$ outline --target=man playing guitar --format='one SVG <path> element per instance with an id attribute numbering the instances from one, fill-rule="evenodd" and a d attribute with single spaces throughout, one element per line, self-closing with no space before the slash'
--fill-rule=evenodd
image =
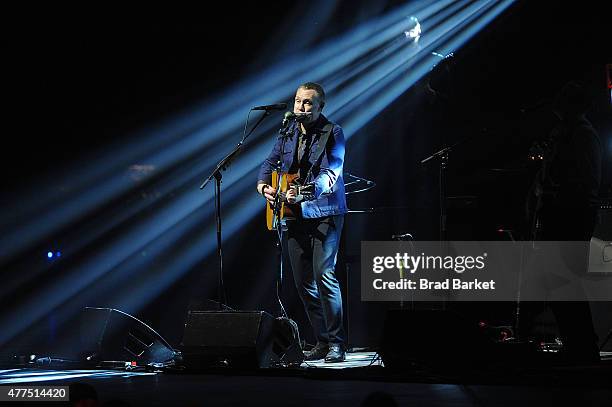
<path id="1" fill-rule="evenodd" d="M 342 127 L 329 121 L 321 112 L 325 104 L 325 93 L 321 85 L 309 81 L 299 86 L 296 92 L 292 119 L 287 125 L 286 136 L 278 138 L 271 153 L 262 164 L 258 177 L 257 190 L 271 205 L 277 201 L 277 189 L 271 186 L 274 171 L 280 166 L 280 173 L 297 174 L 300 184 L 308 187 L 301 190 L 294 187 L 286 188 L 285 199 L 294 209 L 291 219 L 287 219 L 287 249 L 297 289 L 317 339 L 317 344 L 311 351 L 305 352 L 305 360 L 323 359 L 327 362 L 339 362 L 345 360 L 345 336 L 343 324 L 341 290 L 334 271 L 344 218 L 347 209 L 342 175 L 345 149 L 345 142 Z"/>

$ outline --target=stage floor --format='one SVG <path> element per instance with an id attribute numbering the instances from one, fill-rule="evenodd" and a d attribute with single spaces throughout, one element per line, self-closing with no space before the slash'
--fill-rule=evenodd
<path id="1" fill-rule="evenodd" d="M 408 368 L 403 372 L 389 373 L 375 352 L 349 353 L 346 363 L 326 364 L 321 361 L 305 363 L 298 368 L 276 369 L 262 369 L 250 372 L 238 372 L 231 370 L 200 373 L 170 371 L 158 372 L 115 370 L 55 370 L 31 368 L 0 369 L 0 386 L 50 385 L 63 386 L 77 383 L 96 390 L 100 405 L 168 406 L 360 406 L 365 398 L 377 391 L 392 396 L 398 405 L 423 406 L 499 406 L 568 404 L 573 405 L 609 405 L 612 398 L 612 361 L 606 360 L 596 366 L 557 367 L 515 370 L 511 372 L 497 371 L 470 371 L 454 370 L 453 374 Z M 118 400 L 129 404 L 110 404 Z M 37 406 L 50 405 L 38 402 Z"/>
<path id="2" fill-rule="evenodd" d="M 303 362 L 300 367 L 304 369 L 313 368 L 336 369 L 358 368 L 363 367 L 384 366 L 381 357 L 375 352 L 352 352 L 346 354 L 346 359 L 344 362 L 336 363 L 326 363 L 322 360 Z"/>

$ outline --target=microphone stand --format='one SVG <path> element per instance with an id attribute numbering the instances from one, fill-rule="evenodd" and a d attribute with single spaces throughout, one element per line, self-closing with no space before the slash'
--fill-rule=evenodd
<path id="1" fill-rule="evenodd" d="M 242 139 L 234 149 L 216 165 L 212 172 L 199 187 L 202 190 L 214 177 L 215 181 L 215 212 L 216 226 L 217 248 L 217 252 L 219 264 L 218 277 L 218 295 L 219 309 L 223 310 L 223 305 L 227 305 L 227 299 L 224 285 L 223 274 L 222 234 L 221 217 L 221 192 L 222 174 L 241 151 L 243 145 L 246 140 L 261 123 L 265 118 L 271 114 L 270 110 L 266 109 L 264 113 L 259 119 L 252 129 Z"/>
<path id="2" fill-rule="evenodd" d="M 280 156 L 275 168 L 278 175 L 277 190 L 273 212 L 273 223 L 276 227 L 278 240 L 276 244 L 278 257 L 279 267 L 276 285 L 277 297 L 279 304 L 281 315 L 281 317 L 288 318 L 288 315 L 283 305 L 281 297 L 284 271 L 283 264 L 283 226 L 281 218 L 281 194 L 280 192 L 282 180 L 283 168 L 282 158 L 284 155 L 286 139 L 292 136 L 289 132 L 290 127 L 290 121 L 284 121 L 283 125 L 279 131 L 279 136 L 281 139 L 281 143 Z"/>
<path id="3" fill-rule="evenodd" d="M 475 136 L 471 136 L 458 141 L 452 145 L 441 149 L 428 157 L 420 161 L 422 165 L 436 158 L 439 158 L 439 200 L 440 210 L 439 231 L 440 241 L 444 242 L 447 238 L 446 233 L 447 232 L 446 225 L 447 216 L 446 205 L 446 172 L 448 164 L 450 152 L 457 146 L 475 138 Z"/>
<path id="4" fill-rule="evenodd" d="M 450 153 L 454 147 L 455 147 L 462 142 L 460 141 L 451 146 L 446 147 L 434 153 L 420 162 L 422 165 L 436 158 L 439 159 L 439 204 L 440 208 L 439 227 L 439 234 L 441 254 L 444 256 L 448 253 L 447 230 L 446 226 L 447 220 L 446 173 Z M 443 310 L 446 309 L 446 299 L 442 304 Z"/>
<path id="5" fill-rule="evenodd" d="M 441 242 L 446 242 L 446 220 L 447 216 L 446 211 L 446 172 L 449 158 L 449 154 L 455 146 L 460 143 L 456 143 L 455 145 L 443 148 L 425 159 L 421 160 L 420 164 L 424 164 L 438 157 L 439 161 L 439 203 L 440 207 L 439 228 L 439 237 Z"/>

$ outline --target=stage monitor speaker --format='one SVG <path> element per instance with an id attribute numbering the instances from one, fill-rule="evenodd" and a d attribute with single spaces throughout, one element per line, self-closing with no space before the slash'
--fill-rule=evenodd
<path id="1" fill-rule="evenodd" d="M 477 322 L 471 323 L 463 318 L 457 313 L 445 310 L 389 310 L 386 315 L 383 331 L 380 352 L 385 367 L 395 370 L 400 370 L 415 364 L 439 367 L 454 367 L 461 368 L 478 365 L 488 360 L 493 356 L 494 342 L 485 335 L 478 326 Z"/>
<path id="2" fill-rule="evenodd" d="M 153 365 L 163 365 L 174 361 L 176 353 L 166 340 L 148 325 L 134 317 L 117 309 L 105 308 L 86 307 L 81 316 L 81 333 L 80 338 L 84 357 L 90 362 L 104 362 L 111 361 L 136 362 L 138 366 Z"/>
<path id="3" fill-rule="evenodd" d="M 183 362 L 187 368 L 200 369 L 223 367 L 246 369 L 264 368 L 286 366 L 299 366 L 303 360 L 303 356 L 297 326 L 294 321 L 286 318 L 275 318 L 263 311 L 189 311 L 187 317 L 182 344 Z"/>

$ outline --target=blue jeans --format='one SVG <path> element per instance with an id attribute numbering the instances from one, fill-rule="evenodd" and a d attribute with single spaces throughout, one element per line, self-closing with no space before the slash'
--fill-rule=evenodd
<path id="1" fill-rule="evenodd" d="M 288 253 L 293 272 L 295 284 L 318 342 L 343 344 L 345 337 L 343 325 L 342 300 L 340 286 L 335 274 L 335 267 L 344 217 L 343 214 L 321 218 L 296 220 L 287 223 L 287 243 Z"/>

